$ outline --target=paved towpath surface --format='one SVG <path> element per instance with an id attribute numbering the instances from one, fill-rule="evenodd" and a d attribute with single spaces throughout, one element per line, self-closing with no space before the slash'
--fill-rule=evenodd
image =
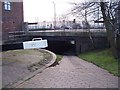
<path id="1" fill-rule="evenodd" d="M 41 73 L 38 74 L 32 78 L 22 84 L 17 86 L 17 88 L 118 88 L 118 77 L 113 76 L 113 75 L 108 73 L 107 71 L 100 68 L 92 64 L 82 60 L 75 56 L 64 56 L 62 60 L 58 66 L 48 68 Z"/>

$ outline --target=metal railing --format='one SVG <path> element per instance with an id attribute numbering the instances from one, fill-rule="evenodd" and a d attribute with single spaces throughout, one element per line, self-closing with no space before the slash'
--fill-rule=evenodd
<path id="1" fill-rule="evenodd" d="M 12 32 L 8 32 L 8 40 L 13 41 L 20 40 L 24 39 L 22 38 L 26 36 L 25 31 L 14 31 Z"/>
<path id="2" fill-rule="evenodd" d="M 28 30 L 28 32 L 89 32 L 89 30 L 87 29 L 54 29 L 56 30 L 52 29 L 34 29 L 32 30 Z M 106 32 L 106 29 L 90 29 L 90 32 Z"/>

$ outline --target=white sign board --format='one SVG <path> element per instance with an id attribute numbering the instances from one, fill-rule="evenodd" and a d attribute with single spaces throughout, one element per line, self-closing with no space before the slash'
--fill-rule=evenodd
<path id="1" fill-rule="evenodd" d="M 23 42 L 23 48 L 25 49 L 29 49 L 40 48 L 44 48 L 48 47 L 48 44 L 46 39 L 44 40 L 40 39 L 42 40 L 30 41 Z M 38 38 L 37 37 L 37 39 L 38 39 Z M 35 40 L 35 39 L 34 38 L 34 40 Z"/>

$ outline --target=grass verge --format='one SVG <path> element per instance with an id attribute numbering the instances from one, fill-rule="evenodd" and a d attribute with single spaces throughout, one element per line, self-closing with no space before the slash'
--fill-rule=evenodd
<path id="1" fill-rule="evenodd" d="M 57 54 L 57 59 L 56 60 L 57 62 L 61 61 L 62 57 L 64 56 L 60 55 Z"/>
<path id="2" fill-rule="evenodd" d="M 93 51 L 85 53 L 80 54 L 79 56 L 80 58 L 95 64 L 96 65 L 104 69 L 105 69 L 110 73 L 116 76 L 119 76 L 120 78 L 120 73 L 118 73 L 118 60 L 114 59 L 113 55 L 112 57 L 112 51 L 111 53 L 110 49 L 106 49 L 106 50 Z"/>
<path id="3" fill-rule="evenodd" d="M 56 60 L 51 66 L 55 66 L 59 64 L 59 60 L 60 62 L 63 56 L 61 55 L 56 54 L 57 57 Z"/>

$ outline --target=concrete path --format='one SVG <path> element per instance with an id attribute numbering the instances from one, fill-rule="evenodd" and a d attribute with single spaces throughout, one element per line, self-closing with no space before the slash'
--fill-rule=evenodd
<path id="1" fill-rule="evenodd" d="M 38 74 L 34 77 L 20 85 L 17 86 L 17 88 L 118 88 L 118 77 L 116 77 L 108 73 L 107 71 L 100 68 L 92 64 L 82 60 L 75 56 L 64 56 L 62 60 L 58 66 L 48 68 L 41 73 Z"/>

